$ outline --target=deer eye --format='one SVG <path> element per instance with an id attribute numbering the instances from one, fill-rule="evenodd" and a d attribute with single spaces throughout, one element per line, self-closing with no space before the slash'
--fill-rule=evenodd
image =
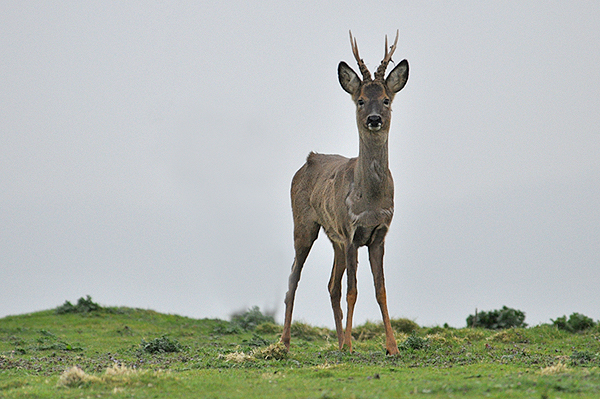
<path id="1" fill-rule="evenodd" d="M 389 106 L 390 104 L 390 99 L 387 98 L 383 100 L 383 104 L 386 106 Z"/>
<path id="2" fill-rule="evenodd" d="M 360 99 L 357 101 L 357 105 L 362 107 L 363 105 L 364 107 L 365 101 L 361 99 Z"/>

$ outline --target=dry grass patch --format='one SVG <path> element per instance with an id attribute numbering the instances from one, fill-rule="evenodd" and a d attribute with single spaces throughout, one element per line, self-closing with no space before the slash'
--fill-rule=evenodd
<path id="1" fill-rule="evenodd" d="M 56 386 L 70 388 L 84 387 L 94 384 L 121 385 L 129 385 L 138 383 L 142 377 L 146 377 L 157 378 L 167 373 L 160 371 L 151 372 L 146 370 L 139 370 L 116 364 L 111 367 L 107 368 L 102 376 L 96 376 L 88 374 L 80 368 L 76 366 L 72 367 L 64 372 L 60 377 Z"/>
<path id="2" fill-rule="evenodd" d="M 255 360 L 253 356 L 251 354 L 247 354 L 243 352 L 236 352 L 238 351 L 224 355 L 221 354 L 216 358 L 221 359 L 225 359 L 226 362 L 242 363 L 248 361 L 253 361 Z"/>
<path id="3" fill-rule="evenodd" d="M 539 374 L 544 375 L 553 375 L 565 373 L 571 371 L 564 363 L 560 362 L 555 365 L 550 366 L 540 369 Z"/>
<path id="4" fill-rule="evenodd" d="M 225 359 L 226 362 L 233 362 L 237 363 L 250 362 L 257 360 L 280 360 L 287 357 L 287 349 L 283 343 L 278 342 L 265 348 L 255 350 L 248 353 L 238 351 L 224 355 L 219 355 L 217 359 Z"/>
<path id="5" fill-rule="evenodd" d="M 90 375 L 86 373 L 80 368 L 76 366 L 74 366 L 62 373 L 56 386 L 63 387 L 72 388 L 85 386 L 97 382 L 102 381 L 98 377 Z"/>
<path id="6" fill-rule="evenodd" d="M 502 330 L 488 338 L 487 339 L 492 341 L 506 343 L 527 343 L 528 340 L 523 331 L 515 329 L 505 329 L 507 330 Z"/>
<path id="7" fill-rule="evenodd" d="M 258 359 L 271 360 L 281 360 L 287 357 L 287 353 L 288 353 L 287 349 L 283 343 L 277 342 L 267 347 L 262 349 L 258 349 L 253 352 L 253 357 Z"/>

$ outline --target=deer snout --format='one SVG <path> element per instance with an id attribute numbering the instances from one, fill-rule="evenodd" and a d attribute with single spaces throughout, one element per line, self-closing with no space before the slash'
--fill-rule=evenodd
<path id="1" fill-rule="evenodd" d="M 367 119 L 366 124 L 367 122 L 367 127 L 372 131 L 377 131 L 381 129 L 382 125 L 382 119 L 380 115 L 375 114 L 367 116 Z"/>

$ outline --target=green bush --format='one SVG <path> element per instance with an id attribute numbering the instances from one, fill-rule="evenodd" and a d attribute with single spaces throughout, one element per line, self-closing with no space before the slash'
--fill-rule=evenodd
<path id="1" fill-rule="evenodd" d="M 524 322 L 525 318 L 525 314 L 524 312 L 503 306 L 501 310 L 495 310 L 487 312 L 485 310 L 474 315 L 469 315 L 466 321 L 468 327 L 472 327 L 477 328 L 477 327 L 496 330 L 499 329 L 505 329 L 519 327 L 525 327 L 528 325 Z"/>
<path id="2" fill-rule="evenodd" d="M 574 351 L 570 357 L 571 361 L 571 365 L 576 366 L 581 365 L 585 365 L 597 363 L 600 358 L 600 354 L 599 354 L 583 350 L 585 351 Z"/>
<path id="3" fill-rule="evenodd" d="M 270 322 L 264 322 L 260 324 L 255 328 L 255 332 L 261 334 L 277 334 L 282 332 L 283 327 L 280 325 Z"/>
<path id="4" fill-rule="evenodd" d="M 140 349 L 144 352 L 151 354 L 160 353 L 170 353 L 179 352 L 185 348 L 176 340 L 172 339 L 165 335 L 148 342 L 142 339 L 140 345 Z"/>
<path id="5" fill-rule="evenodd" d="M 54 310 L 56 314 L 82 313 L 84 314 L 102 310 L 103 308 L 98 304 L 93 302 L 91 296 L 87 295 L 87 298 L 80 297 L 76 305 L 71 304 L 69 301 L 65 301 L 65 303 Z"/>
<path id="6" fill-rule="evenodd" d="M 559 329 L 574 333 L 582 331 L 595 326 L 597 324 L 592 319 L 584 315 L 578 313 L 574 313 L 569 316 L 568 320 L 565 315 L 556 319 L 557 320 L 552 320 L 554 327 L 555 326 Z"/>
<path id="7" fill-rule="evenodd" d="M 399 349 L 408 350 L 418 350 L 423 349 L 426 347 L 429 342 L 429 340 L 425 338 L 422 338 L 414 334 L 410 334 L 404 342 L 400 344 Z"/>
<path id="8" fill-rule="evenodd" d="M 295 338 L 299 338 L 308 341 L 312 341 L 316 339 L 324 339 L 327 337 L 332 337 L 333 333 L 329 330 L 325 328 L 314 327 L 308 324 L 300 322 L 293 322 L 291 325 L 291 336 Z"/>
<path id="9" fill-rule="evenodd" d="M 420 326 L 415 322 L 409 319 L 403 318 L 397 319 L 391 319 L 391 324 L 393 329 L 397 332 L 408 334 L 410 334 L 415 331 L 420 329 Z"/>
<path id="10" fill-rule="evenodd" d="M 255 307 L 239 313 L 234 313 L 231 317 L 231 323 L 233 326 L 237 326 L 245 330 L 253 330 L 259 325 L 263 323 L 271 323 L 276 324 L 273 316 L 269 314 L 265 315 L 260 311 L 259 307 L 255 306 Z"/>
<path id="11" fill-rule="evenodd" d="M 352 330 L 352 336 L 356 339 L 360 341 L 372 339 L 374 337 L 385 334 L 383 322 L 379 322 L 375 323 L 368 321 L 364 324 L 356 327 Z M 409 319 L 403 318 L 397 319 L 390 319 L 391 325 L 394 331 L 399 333 L 410 334 L 420 329 L 420 326 L 415 322 Z"/>

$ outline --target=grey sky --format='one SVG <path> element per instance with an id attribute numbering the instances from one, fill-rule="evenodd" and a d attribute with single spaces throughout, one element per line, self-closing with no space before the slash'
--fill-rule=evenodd
<path id="1" fill-rule="evenodd" d="M 354 66 L 347 32 L 351 28 L 367 65 L 374 68 L 382 58 L 384 35 L 401 31 L 396 59 L 408 58 L 411 78 L 396 98 L 390 138 L 390 165 L 396 184 L 396 213 L 387 241 L 385 264 L 390 314 L 424 323 L 463 326 L 469 313 L 509 306 L 524 310 L 531 325 L 577 311 L 600 320 L 598 287 L 600 280 L 600 4 L 596 2 L 390 2 L 364 4 L 360 2 L 222 2 L 218 3 L 62 2 L 1 2 L 0 18 L 0 316 L 50 308 L 88 294 L 101 304 L 148 308 L 195 317 L 225 317 L 234 310 L 253 305 L 277 309 L 280 318 L 293 254 L 289 183 L 309 151 L 356 156 L 358 147 L 353 104 L 337 82 L 336 67 L 342 59 Z M 295 317 L 315 325 L 334 325 L 326 287 L 334 254 L 322 233 L 306 264 L 296 297 Z M 361 252 L 356 323 L 380 319 L 365 252 Z"/>

